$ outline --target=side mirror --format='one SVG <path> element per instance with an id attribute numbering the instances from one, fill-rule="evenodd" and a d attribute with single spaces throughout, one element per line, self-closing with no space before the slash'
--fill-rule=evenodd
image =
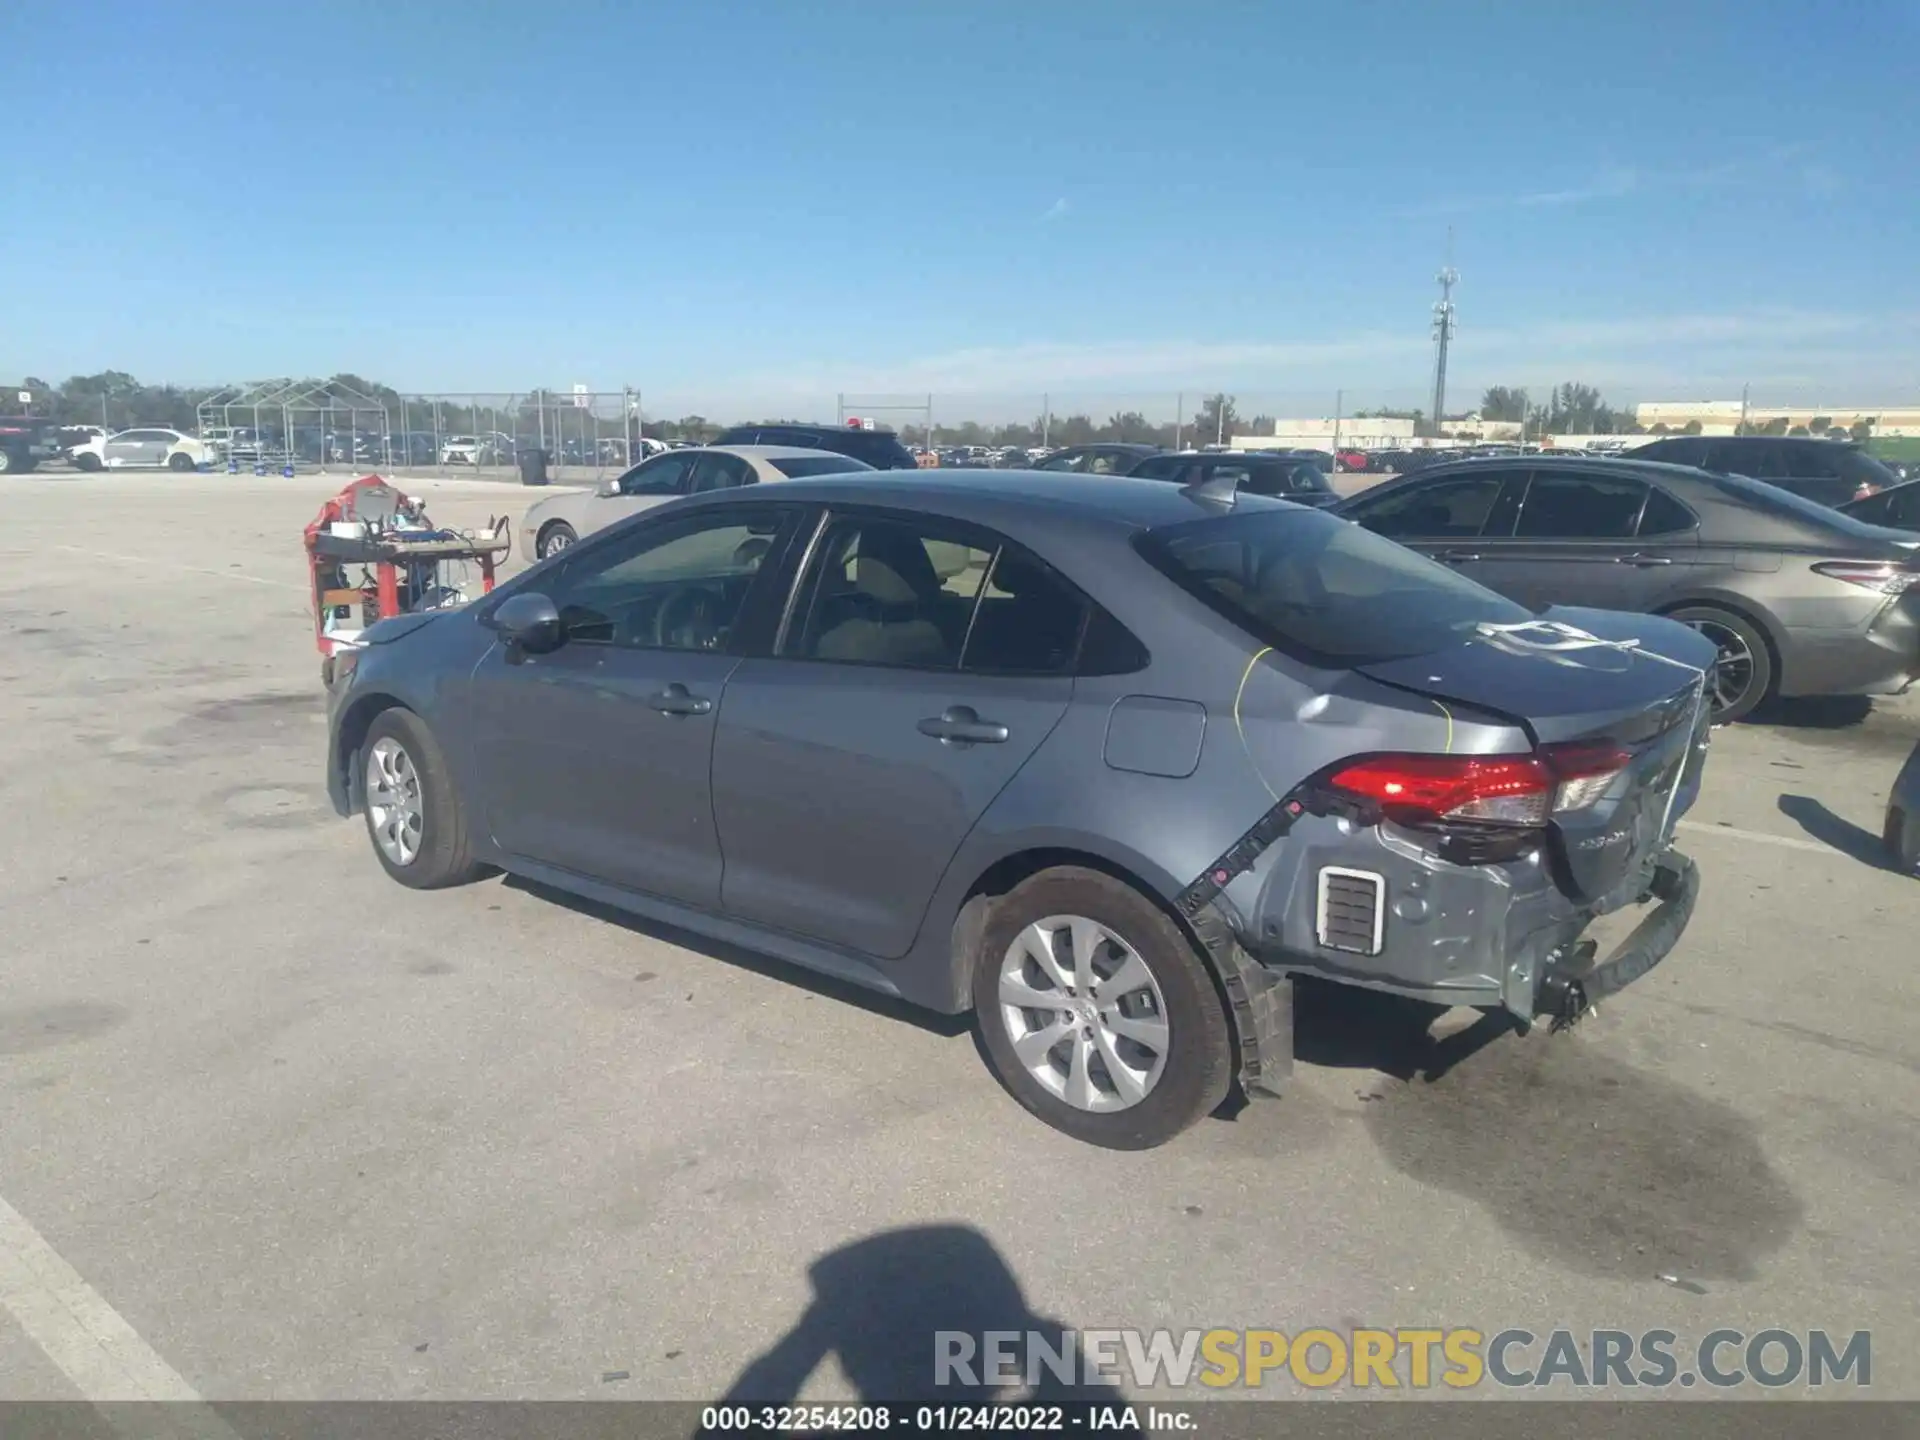
<path id="1" fill-rule="evenodd" d="M 617 497 L 620 493 L 618 478 L 609 478 L 600 482 L 596 488 L 596 495 L 601 498 L 610 498 Z"/>
<path id="2" fill-rule="evenodd" d="M 535 592 L 523 592 L 511 596 L 489 615 L 487 622 L 507 643 L 531 654 L 546 653 L 558 648 L 565 636 L 559 612 L 551 597 Z"/>

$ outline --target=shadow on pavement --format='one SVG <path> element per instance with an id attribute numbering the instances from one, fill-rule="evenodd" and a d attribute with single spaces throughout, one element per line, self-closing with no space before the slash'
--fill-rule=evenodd
<path id="1" fill-rule="evenodd" d="M 1808 836 L 1872 868 L 1892 871 L 1897 870 L 1886 850 L 1884 838 L 1838 816 L 1820 801 L 1804 795 L 1784 794 L 1778 798 L 1778 810 L 1796 822 Z"/>
<path id="2" fill-rule="evenodd" d="M 1496 1040 L 1512 1034 L 1517 1026 L 1506 1012 L 1484 1013 L 1468 1025 L 1436 1037 L 1431 1029 L 1446 1007 L 1306 977 L 1295 977 L 1295 1055 L 1298 1062 L 1320 1066 L 1374 1070 L 1402 1081 L 1435 1081 Z"/>
<path id="3" fill-rule="evenodd" d="M 1809 696 L 1775 700 L 1755 711 L 1750 718 L 1750 723 L 1794 729 L 1823 730 L 1847 729 L 1864 724 L 1874 712 L 1873 698 L 1864 696 Z"/>
<path id="4" fill-rule="evenodd" d="M 986 1383 L 985 1332 L 1035 1333 L 1057 1355 L 1067 1337 L 1063 1322 L 1033 1313 L 1006 1261 L 983 1233 L 964 1225 L 928 1225 L 882 1232 L 847 1244 L 819 1258 L 808 1268 L 814 1297 L 801 1318 L 783 1337 L 739 1372 L 719 1405 L 777 1406 L 796 1400 L 819 1365 L 832 1356 L 863 1403 L 927 1402 L 953 1406 L 1012 1400 L 1016 1393 Z M 1124 1398 L 1112 1385 L 1083 1383 L 1076 1355 L 1073 1382 L 1063 1381 L 1042 1364 L 1022 1404 L 1120 1404 Z M 967 1362 L 940 1378 L 936 1369 L 940 1332 L 953 1332 L 969 1341 L 946 1340 L 944 1353 L 960 1355 Z M 1015 1345 L 1010 1353 L 1024 1358 L 1024 1348 Z"/>

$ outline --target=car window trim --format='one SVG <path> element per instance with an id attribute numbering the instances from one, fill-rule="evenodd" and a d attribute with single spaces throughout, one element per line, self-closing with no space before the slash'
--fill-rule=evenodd
<path id="1" fill-rule="evenodd" d="M 774 659 L 795 664 L 851 665 L 866 669 L 1004 679 L 1071 679 L 1081 673 L 1086 637 L 1093 631 L 1093 610 L 1101 609 L 1132 638 L 1142 653 L 1150 653 L 1134 632 L 1061 569 L 1018 542 L 987 526 L 926 511 L 904 510 L 868 505 L 822 506 L 788 582 L 777 630 L 765 654 L 748 657 Z M 988 551 L 991 557 L 975 599 L 954 665 L 938 667 L 821 659 L 785 654 L 802 595 L 807 591 L 822 540 L 836 520 L 864 518 L 914 525 L 928 523 L 957 533 L 970 548 Z M 1010 550 L 1047 568 L 1081 601 L 1081 620 L 1070 662 L 1062 670 L 1045 672 L 965 667 L 966 654 L 983 604 L 1002 556 Z"/>
<path id="2" fill-rule="evenodd" d="M 1660 540 L 1698 534 L 1700 529 L 1700 517 L 1693 507 L 1676 494 L 1653 481 L 1648 480 L 1649 494 L 1636 521 L 1634 539 Z M 1690 523 L 1681 529 L 1656 532 L 1652 534 L 1643 533 L 1647 512 L 1651 505 L 1653 495 L 1656 491 L 1688 516 Z"/>
<path id="3" fill-rule="evenodd" d="M 1639 529 L 1653 489 L 1651 482 L 1639 474 L 1623 472 L 1620 476 L 1599 476 L 1585 470 L 1560 468 L 1549 464 L 1528 467 L 1526 491 L 1515 514 L 1512 533 L 1508 536 L 1486 537 L 1512 540 L 1517 543 L 1574 544 L 1594 545 L 1631 543 L 1638 538 Z M 1523 535 L 1518 532 L 1534 487 L 1543 476 L 1556 476 L 1567 479 L 1616 479 L 1638 484 L 1643 492 L 1628 534 L 1616 536 L 1548 535 Z"/>

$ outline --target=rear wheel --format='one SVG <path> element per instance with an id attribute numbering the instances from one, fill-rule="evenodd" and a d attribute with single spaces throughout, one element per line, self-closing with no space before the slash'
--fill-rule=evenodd
<path id="1" fill-rule="evenodd" d="M 973 996 L 981 1038 L 996 1076 L 1015 1099 L 1044 1122 L 1078 1139 L 1114 1149 L 1147 1149 L 1167 1142 L 1220 1104 L 1229 1089 L 1231 1042 L 1225 1007 L 1198 952 L 1172 919 L 1133 887 L 1100 872 L 1063 867 L 1031 877 L 996 903 L 975 966 Z"/>
<path id="2" fill-rule="evenodd" d="M 185 472 L 195 470 L 195 464 L 191 457 L 183 453 L 176 453 L 168 457 L 167 465 L 168 469 L 175 472 Z"/>
<path id="3" fill-rule="evenodd" d="M 375 717 L 360 751 L 363 808 L 369 837 L 379 862 L 391 877 L 409 888 L 432 889 L 461 884 L 479 877 L 486 869 L 472 859 L 463 807 L 443 755 L 429 728 L 413 712 L 395 707 Z"/>
<path id="4" fill-rule="evenodd" d="M 0 448 L 0 473 L 18 473 L 26 468 L 22 462 L 22 457 L 10 450 Z"/>
<path id="5" fill-rule="evenodd" d="M 1763 634 L 1747 618 L 1713 606 L 1687 606 L 1668 612 L 1668 617 L 1691 626 L 1715 644 L 1719 657 L 1708 682 L 1708 695 L 1715 723 L 1731 723 L 1744 718 L 1773 695 L 1776 679 L 1771 649 Z"/>
<path id="6" fill-rule="evenodd" d="M 83 472 L 97 472 L 103 469 L 103 462 L 100 456 L 88 452 L 76 456 L 73 463 Z"/>
<path id="7" fill-rule="evenodd" d="M 1920 812 L 1908 812 L 1896 807 L 1890 807 L 1887 816 L 1884 838 L 1890 857 L 1904 872 L 1920 876 Z"/>
<path id="8" fill-rule="evenodd" d="M 563 521 L 555 521 L 541 528 L 536 540 L 536 557 L 543 559 L 569 547 L 577 541 L 578 537 L 573 527 Z"/>

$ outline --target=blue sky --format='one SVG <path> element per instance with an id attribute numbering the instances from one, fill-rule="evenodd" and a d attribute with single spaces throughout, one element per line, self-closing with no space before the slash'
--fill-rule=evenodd
<path id="1" fill-rule="evenodd" d="M 1209 3 L 1205 0 L 940 0 L 936 3 L 503 3 L 13 0 L 0 17 L 8 65 L 0 375 L 130 370 L 145 379 L 208 382 L 347 369 L 408 389 L 643 388 L 651 411 L 697 408 L 716 416 L 830 405 L 836 392 L 936 392 L 948 412 L 1222 387 L 1260 407 L 1420 401 L 1430 380 L 1428 313 L 1450 226 L 1460 280 L 1453 397 L 1487 384 L 1591 379 L 1615 399 L 1722 396 L 1892 403 L 1920 390 L 1920 0 L 1814 4 Z"/>

